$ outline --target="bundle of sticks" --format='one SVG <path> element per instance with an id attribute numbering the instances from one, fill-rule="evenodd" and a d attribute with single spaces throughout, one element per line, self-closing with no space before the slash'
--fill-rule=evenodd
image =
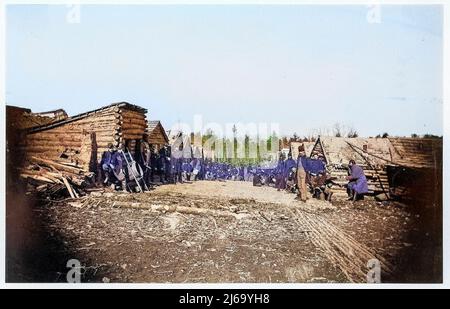
<path id="1" fill-rule="evenodd" d="M 392 274 L 394 266 L 375 251 L 359 242 L 339 228 L 335 226 L 319 215 L 308 213 L 299 210 L 295 210 L 291 212 L 297 223 L 311 231 L 310 237 L 312 241 L 317 247 L 322 249 L 327 259 L 341 270 L 349 282 L 353 282 L 360 283 L 367 282 L 368 268 L 368 263 L 373 259 L 377 259 L 380 263 L 381 271 L 386 274 Z"/>
<path id="2" fill-rule="evenodd" d="M 40 192 L 45 191 L 51 195 L 61 191 L 62 187 L 66 189 L 71 198 L 77 198 L 84 194 L 83 193 L 82 189 L 88 186 L 91 182 L 93 174 L 85 171 L 75 163 L 51 160 L 33 156 L 28 158 L 29 165 L 20 170 L 20 177 L 29 180 L 35 184 L 36 184 L 36 190 Z"/>

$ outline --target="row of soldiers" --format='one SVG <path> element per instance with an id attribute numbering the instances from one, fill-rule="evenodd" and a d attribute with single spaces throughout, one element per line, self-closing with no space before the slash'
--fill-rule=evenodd
<path id="1" fill-rule="evenodd" d="M 178 184 L 186 181 L 207 180 L 214 180 L 223 181 L 227 180 L 242 181 L 256 181 L 256 183 L 269 184 L 274 182 L 275 173 L 275 169 L 267 168 L 263 168 L 255 165 L 237 166 L 223 162 L 215 162 L 208 159 L 192 157 L 175 156 L 172 152 L 170 146 L 166 146 L 159 149 L 159 150 L 152 146 L 148 145 L 137 150 L 131 155 L 127 146 L 122 150 L 109 143 L 107 151 L 103 153 L 100 166 L 104 185 L 112 186 L 126 190 L 132 182 L 137 182 L 134 178 L 138 178 L 143 182 L 142 187 L 149 186 L 154 182 Z"/>
<path id="2" fill-rule="evenodd" d="M 174 156 L 169 145 L 156 150 L 153 146 L 142 147 L 133 157 L 125 146 L 125 152 L 110 144 L 107 151 L 102 155 L 101 168 L 105 185 L 112 185 L 123 190 L 133 190 L 132 185 L 142 190 L 154 183 L 157 176 L 160 183 L 182 183 L 186 181 L 207 180 L 213 180 L 224 181 L 228 180 L 243 181 L 252 181 L 255 186 L 267 185 L 276 187 L 278 191 L 285 190 L 292 192 L 297 192 L 297 200 L 306 201 L 307 197 L 307 191 L 312 191 L 313 196 L 323 196 L 329 200 L 332 194 L 330 187 L 335 184 L 327 172 L 324 157 L 315 154 L 311 158 L 307 157 L 303 146 L 298 147 L 299 155 L 295 160 L 289 152 L 286 159 L 285 154 L 281 154 L 275 167 L 264 167 L 253 165 L 237 166 L 227 163 L 215 162 L 206 159 L 193 157 Z M 347 189 L 350 197 L 354 198 L 356 194 L 363 194 L 367 192 L 367 181 L 363 171 L 352 159 L 349 163 L 349 173 Z"/>
<path id="3" fill-rule="evenodd" d="M 137 150 L 131 155 L 127 146 L 123 150 L 119 149 L 111 144 L 108 144 L 108 151 L 103 153 L 100 165 L 102 177 L 104 185 L 111 186 L 125 190 L 130 190 L 130 185 L 135 184 L 140 181 L 140 186 L 145 187 L 157 182 L 164 183 L 171 183 L 175 184 L 187 181 L 206 180 L 235 180 L 248 181 L 252 170 L 249 166 L 241 167 L 237 167 L 227 163 L 221 163 L 203 159 L 203 158 L 176 156 L 171 152 L 170 146 L 164 146 L 158 150 L 150 144 Z"/>

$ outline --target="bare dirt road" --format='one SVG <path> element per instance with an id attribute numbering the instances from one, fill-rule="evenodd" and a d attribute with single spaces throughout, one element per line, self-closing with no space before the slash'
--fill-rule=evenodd
<path id="1" fill-rule="evenodd" d="M 340 200 L 331 203 L 310 199 L 306 204 L 294 200 L 294 195 L 266 187 L 253 187 L 249 182 L 201 182 L 160 186 L 148 193 L 132 194 L 113 192 L 93 193 L 86 198 L 73 201 L 43 202 L 32 208 L 35 223 L 39 219 L 38 227 L 33 224 L 26 227 L 34 237 L 19 245 L 15 242 L 10 246 L 12 254 L 8 260 L 8 281 L 32 281 L 65 282 L 68 269 L 66 265 L 68 259 L 78 259 L 83 267 L 82 282 L 173 282 L 181 283 L 211 282 L 366 282 L 367 261 L 372 257 L 381 260 L 383 282 L 419 280 L 417 274 L 406 274 L 399 262 L 406 263 L 410 252 L 420 249 L 420 243 L 411 242 L 411 229 L 421 234 L 426 232 L 417 228 L 420 217 L 393 203 L 380 204 L 370 199 L 353 204 Z M 196 210 L 194 214 L 182 210 Z"/>

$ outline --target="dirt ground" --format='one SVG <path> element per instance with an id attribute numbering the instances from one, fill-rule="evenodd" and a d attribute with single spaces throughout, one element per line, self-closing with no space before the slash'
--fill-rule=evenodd
<path id="1" fill-rule="evenodd" d="M 345 248 L 322 237 L 333 239 L 333 234 L 322 232 L 321 226 L 326 226 L 340 237 L 374 253 L 392 266 L 389 273 L 382 272 L 381 282 L 439 282 L 441 278 L 441 244 L 429 224 L 423 224 L 426 216 L 401 204 L 390 202 L 377 202 L 370 198 L 352 204 L 337 196 L 332 203 L 310 199 L 305 203 L 294 200 L 294 195 L 268 187 L 255 187 L 245 182 L 202 182 L 159 186 L 150 192 L 139 194 L 112 192 L 93 192 L 87 198 L 57 202 L 41 201 L 31 205 L 25 196 L 15 202 L 16 211 L 7 211 L 7 281 L 12 282 L 66 282 L 68 259 L 78 259 L 83 267 L 81 282 L 165 282 L 184 283 L 207 282 L 211 283 L 234 282 L 252 283 L 257 282 L 273 283 L 280 282 L 349 282 L 352 275 L 346 274 L 345 265 L 336 261 L 333 255 L 342 256 Z M 217 211 L 225 215 L 195 214 L 172 211 L 174 206 L 180 206 Z M 116 206 L 124 202 L 144 207 L 138 208 L 125 208 Z M 151 206 L 166 207 L 167 211 L 155 211 Z M 361 275 L 356 281 L 365 282 Z"/>

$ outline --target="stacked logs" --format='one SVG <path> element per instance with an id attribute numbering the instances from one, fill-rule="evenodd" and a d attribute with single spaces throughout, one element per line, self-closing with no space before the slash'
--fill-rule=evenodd
<path id="1" fill-rule="evenodd" d="M 79 166 L 62 160 L 56 161 L 32 156 L 28 159 L 29 165 L 20 170 L 20 177 L 26 180 L 31 186 L 33 190 L 40 192 L 45 192 L 49 195 L 54 195 L 64 189 L 68 190 L 65 192 L 72 198 L 77 198 L 83 195 L 83 189 L 92 183 L 92 173 L 87 173 Z"/>
<path id="2" fill-rule="evenodd" d="M 118 123 L 117 131 L 115 137 L 118 142 L 118 147 L 124 146 L 127 140 L 138 140 L 142 139 L 147 130 L 147 122 L 145 114 L 140 111 L 129 109 L 120 109 L 117 115 Z"/>
<path id="3" fill-rule="evenodd" d="M 362 165 L 362 167 L 366 176 L 368 185 L 369 193 L 374 193 L 389 192 L 389 183 L 388 176 L 387 172 L 385 168 L 374 169 L 367 166 Z M 346 178 L 348 175 L 348 169 L 336 166 L 331 170 L 330 176 L 334 179 L 334 182 L 342 186 L 343 186 L 349 182 Z M 342 192 L 343 193 L 347 190 L 343 187 L 333 187 L 332 191 L 338 193 Z"/>

